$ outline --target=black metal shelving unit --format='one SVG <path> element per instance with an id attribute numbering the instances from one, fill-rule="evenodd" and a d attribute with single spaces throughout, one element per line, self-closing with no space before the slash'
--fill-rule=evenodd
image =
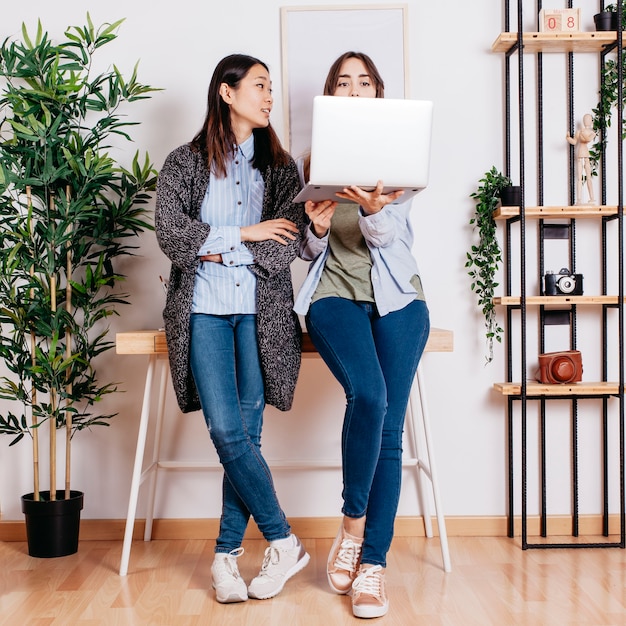
<path id="1" fill-rule="evenodd" d="M 574 207 L 575 169 L 574 146 L 570 146 L 568 206 L 544 206 L 544 108 L 550 104 L 544 101 L 544 53 L 566 54 L 567 113 L 570 135 L 574 134 L 575 77 L 574 66 L 577 54 L 596 54 L 601 65 L 609 54 L 617 55 L 618 102 L 622 102 L 623 55 L 622 32 L 539 33 L 540 0 L 530 3 L 537 16 L 537 31 L 524 31 L 524 0 L 504 0 L 504 30 L 493 44 L 492 51 L 504 54 L 505 117 L 504 121 L 505 173 L 511 177 L 514 138 L 519 151 L 519 182 L 522 190 L 521 207 L 499 210 L 494 217 L 504 223 L 505 295 L 494 300 L 505 309 L 506 382 L 494 386 L 507 400 L 508 490 L 508 536 L 515 536 L 515 452 L 519 451 L 521 467 L 521 548 L 561 548 L 626 547 L 626 514 L 624 480 L 624 253 L 623 230 L 623 152 L 621 134 L 624 112 L 619 106 L 614 132 L 617 149 L 617 180 L 607 181 L 605 156 L 600 165 L 601 204 L 596 207 Z M 581 219 L 601 219 L 602 293 L 597 296 L 548 297 L 528 292 L 528 237 L 537 237 L 539 285 L 545 272 L 544 259 L 545 247 L 551 239 L 566 239 L 568 243 L 569 269 L 575 274 L 577 249 L 576 224 Z M 563 385 L 542 385 L 529 378 L 528 365 L 544 350 L 547 326 L 569 325 L 569 349 L 576 349 L 579 329 L 579 307 L 594 307 L 602 324 L 602 370 L 597 381 Z M 571 422 L 570 433 L 571 483 L 571 537 L 548 533 L 547 443 L 546 426 L 554 400 L 569 402 Z M 601 423 L 601 453 L 602 531 L 598 538 L 580 538 L 579 485 L 579 423 L 579 404 L 583 402 L 596 402 Z M 529 405 L 536 402 L 538 418 L 538 437 L 536 455 L 538 461 L 539 535 L 529 542 L 528 518 L 529 442 Z M 529 143 L 526 126 L 527 102 L 531 96 L 535 104 L 536 128 L 532 129 L 536 163 L 536 206 L 528 206 L 526 159 Z M 609 471 L 617 466 L 619 475 L 619 539 L 609 533 Z M 536 311 L 538 344 L 535 349 L 527 344 L 530 310 Z M 615 424 L 619 433 L 619 452 L 611 454 L 609 429 Z M 618 294 L 607 294 L 608 272 L 617 272 Z M 524 58 L 535 56 L 535 70 L 532 80 L 526 78 Z M 606 206 L 607 189 L 617 190 L 618 204 Z M 512 259 L 514 231 L 519 231 L 519 257 Z M 617 250 L 617 269 L 609 261 L 608 242 Z M 609 381 L 609 360 L 617 363 L 617 380 Z M 519 278 L 519 294 L 512 294 L 513 278 Z M 515 430 L 517 408 L 519 412 L 519 449 Z M 513 10 L 516 16 L 517 30 L 510 31 Z M 618 24 L 622 23 L 622 6 L 618 1 Z M 609 340 L 611 331 L 618 336 L 617 346 Z M 514 112 L 519 126 L 513 127 Z M 514 383 L 515 370 L 521 379 Z M 604 2 L 600 0 L 598 10 L 604 9 Z M 537 227 L 533 236 L 530 224 Z M 569 0 L 566 8 L 574 8 Z"/>

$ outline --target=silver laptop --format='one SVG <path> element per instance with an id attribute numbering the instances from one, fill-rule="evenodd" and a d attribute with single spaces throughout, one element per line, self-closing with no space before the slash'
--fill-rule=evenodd
<path id="1" fill-rule="evenodd" d="M 401 189 L 405 192 L 395 203 L 405 202 L 428 185 L 433 105 L 432 101 L 416 100 L 326 96 L 316 96 L 313 103 L 310 181 L 295 198 L 293 202 L 316 201 L 331 199 L 347 202 L 334 195 L 347 186 L 356 185 L 368 189 L 374 189 L 379 179 L 383 181 L 385 193 Z"/>

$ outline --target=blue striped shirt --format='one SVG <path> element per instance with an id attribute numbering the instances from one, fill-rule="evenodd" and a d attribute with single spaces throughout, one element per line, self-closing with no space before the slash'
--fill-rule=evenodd
<path id="1" fill-rule="evenodd" d="M 192 308 L 192 312 L 220 315 L 256 313 L 256 278 L 247 266 L 253 263 L 253 257 L 241 240 L 240 227 L 258 223 L 261 217 L 264 189 L 264 182 L 261 174 L 252 164 L 254 153 L 254 137 L 252 136 L 237 147 L 235 155 L 227 164 L 227 176 L 223 178 L 212 175 L 201 207 L 200 220 L 211 225 L 211 232 L 197 255 L 222 254 L 222 263 L 201 262 L 196 271 Z"/>

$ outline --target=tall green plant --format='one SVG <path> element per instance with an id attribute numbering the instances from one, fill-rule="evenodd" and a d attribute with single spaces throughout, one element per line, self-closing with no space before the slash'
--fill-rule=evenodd
<path id="1" fill-rule="evenodd" d="M 69 498 L 70 468 L 70 442 L 74 432 L 97 425 L 108 425 L 111 415 L 99 414 L 94 407 L 105 395 L 116 391 L 116 384 L 98 382 L 93 360 L 114 345 L 108 338 L 107 318 L 117 313 L 116 307 L 128 300 L 114 288 L 124 277 L 113 269 L 116 258 L 135 253 L 132 238 L 151 226 L 144 213 L 157 177 L 147 154 L 142 159 L 136 151 L 129 170 L 119 165 L 110 152 L 114 137 L 118 144 L 131 140 L 128 129 L 136 123 L 124 119 L 127 104 L 147 98 L 154 89 L 137 81 L 137 65 L 128 79 L 115 67 L 93 76 L 92 64 L 97 51 L 115 39 L 122 20 L 95 28 L 88 13 L 85 26 L 69 26 L 62 42 L 54 43 L 39 22 L 34 40 L 22 25 L 22 41 L 5 40 L 0 49 L 0 272 L 0 355 L 9 373 L 0 378 L 0 398 L 19 408 L 0 413 L 0 432 L 12 436 L 11 446 L 28 434 L 33 438 L 34 499 L 39 499 L 39 432 L 46 423 L 50 439 L 50 498 L 56 498 L 56 429 L 65 428 L 65 492 Z"/>
<path id="2" fill-rule="evenodd" d="M 486 362 L 490 363 L 493 359 L 493 341 L 501 342 L 503 330 L 497 322 L 496 309 L 493 301 L 495 289 L 498 285 L 495 279 L 502 257 L 501 249 L 497 239 L 497 230 L 493 215 L 500 199 L 500 194 L 503 188 L 511 185 L 511 180 L 496 169 L 492 167 L 479 182 L 477 190 L 469 196 L 475 200 L 475 212 L 469 223 L 478 235 L 478 242 L 471 245 L 470 251 L 466 255 L 466 261 L 465 266 L 471 279 L 471 288 L 476 294 L 479 306 L 485 319 L 487 350 Z"/>

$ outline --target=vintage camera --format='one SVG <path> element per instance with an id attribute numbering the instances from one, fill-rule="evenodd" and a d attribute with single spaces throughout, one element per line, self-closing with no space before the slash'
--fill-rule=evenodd
<path id="1" fill-rule="evenodd" d="M 568 268 L 563 268 L 556 274 L 548 270 L 544 277 L 544 295 L 583 295 L 583 274 L 572 274 Z"/>

